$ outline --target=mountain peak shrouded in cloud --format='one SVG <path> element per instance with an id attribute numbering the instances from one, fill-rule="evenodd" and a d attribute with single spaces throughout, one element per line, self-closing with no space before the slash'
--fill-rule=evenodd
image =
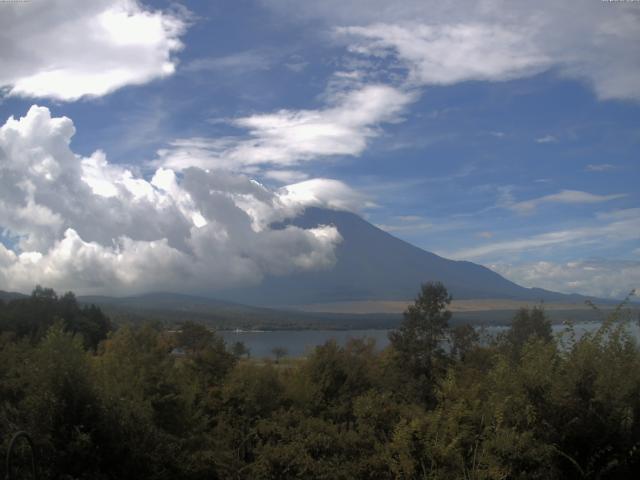
<path id="1" fill-rule="evenodd" d="M 158 169 L 149 181 L 123 166 L 109 163 L 103 152 L 98 151 L 86 158 L 74 154 L 69 147 L 75 128 L 70 118 L 53 118 L 46 107 L 32 106 L 24 117 L 9 119 L 0 129 L 0 221 L 8 237 L 14 239 L 14 247 L 0 246 L 0 282 L 9 290 L 29 290 L 35 282 L 87 293 L 126 293 L 158 290 L 179 291 L 206 291 L 228 285 L 259 282 L 264 274 L 284 274 L 298 270 L 330 267 L 334 262 L 334 248 L 342 239 L 334 227 L 270 229 L 269 224 L 286 218 L 304 209 L 306 201 L 322 206 L 325 202 L 316 195 L 305 195 L 305 186 L 291 187 L 293 192 L 270 190 L 245 176 L 224 172 L 209 172 L 192 167 L 179 174 L 167 169 Z M 348 188 L 335 181 L 331 185 L 348 195 Z"/>
<path id="2" fill-rule="evenodd" d="M 259 285 L 217 292 L 217 297 L 254 304 L 278 306 L 375 300 L 405 300 L 413 297 L 420 284 L 429 281 L 442 281 L 456 299 L 506 298 L 531 301 L 548 300 L 569 300 L 570 298 L 557 293 L 524 288 L 508 280 L 490 269 L 471 262 L 450 260 L 413 246 L 379 229 L 352 212 L 309 207 L 300 215 L 285 224 L 292 224 L 304 228 L 312 228 L 325 224 L 336 225 L 344 240 L 336 247 L 337 262 L 333 268 L 320 271 L 299 272 L 288 276 L 269 276 Z"/>
<path id="3" fill-rule="evenodd" d="M 426 0 L 329 0 L 314 3 L 285 0 L 250 0 L 229 6 L 218 2 L 184 2 L 55 0 L 50 2 L 0 2 L 0 119 L 8 119 L 0 129 L 0 290 L 29 290 L 36 282 L 84 293 L 125 294 L 156 290 L 206 294 L 219 288 L 242 287 L 289 275 L 328 275 L 344 246 L 341 232 L 334 224 L 306 226 L 291 221 L 310 207 L 353 212 L 421 249 L 486 265 L 524 285 L 613 296 L 636 285 L 640 239 L 638 231 L 638 125 L 640 121 L 640 2 L 513 2 L 489 0 L 459 4 Z M 603 289 L 588 280 L 591 271 L 594 280 L 621 285 Z"/>

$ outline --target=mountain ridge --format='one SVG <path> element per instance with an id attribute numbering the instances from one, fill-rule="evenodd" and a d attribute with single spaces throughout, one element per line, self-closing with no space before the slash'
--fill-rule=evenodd
<path id="1" fill-rule="evenodd" d="M 85 304 L 93 303 L 115 309 L 148 311 L 151 304 L 153 311 L 167 310 L 174 313 L 209 314 L 214 310 L 219 313 L 250 318 L 262 315 L 275 316 L 279 310 L 299 310 L 302 305 L 366 301 L 404 301 L 415 298 L 422 283 L 429 281 L 442 281 L 455 300 L 476 299 L 504 299 L 534 302 L 539 301 L 577 303 L 591 298 L 577 294 L 564 294 L 543 289 L 522 287 L 481 265 L 462 260 L 450 260 L 415 246 L 390 234 L 373 225 L 355 213 L 311 207 L 298 217 L 273 225 L 273 228 L 284 228 L 289 225 L 305 228 L 314 228 L 321 225 L 335 225 L 344 239 L 336 248 L 337 262 L 333 268 L 319 271 L 308 271 L 282 277 L 266 276 L 261 285 L 210 292 L 204 295 L 200 292 L 194 294 L 156 292 L 120 297 L 89 295 L 77 297 Z M 0 299 L 7 301 L 24 295 L 20 293 L 0 291 Z M 607 304 L 606 300 L 594 299 Z"/>
<path id="2" fill-rule="evenodd" d="M 450 260 L 417 247 L 382 230 L 351 212 L 310 207 L 299 217 L 273 226 L 280 229 L 290 225 L 306 228 L 312 228 L 322 225 L 335 225 L 344 239 L 336 248 L 337 263 L 329 270 L 303 272 L 282 277 L 267 276 L 260 285 L 236 289 L 222 290 L 215 293 L 216 298 L 245 304 L 280 307 L 316 303 L 362 300 L 392 300 L 414 298 L 422 283 L 429 281 L 441 281 L 456 299 L 500 298 L 535 301 L 581 301 L 591 298 L 577 294 L 564 294 L 543 289 L 522 287 L 486 267 L 464 260 Z"/>

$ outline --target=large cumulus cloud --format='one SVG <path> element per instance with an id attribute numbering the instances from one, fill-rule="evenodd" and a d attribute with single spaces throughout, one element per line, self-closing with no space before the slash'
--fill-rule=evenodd
<path id="1" fill-rule="evenodd" d="M 44 97 L 67 101 L 76 100 L 85 96 L 102 96 L 124 86 L 142 84 L 175 72 L 176 62 L 172 55 L 182 47 L 180 37 L 186 28 L 185 14 L 147 9 L 134 0 L 53 0 L 45 2 L 4 2 L 0 18 L 0 87 L 6 87 L 10 95 L 30 97 Z"/>
<path id="2" fill-rule="evenodd" d="M 304 184 L 273 191 L 246 176 L 225 172 L 188 168 L 178 174 L 169 169 L 160 168 L 147 179 L 122 166 L 109 163 L 104 152 L 97 151 L 88 157 L 77 156 L 69 147 L 75 130 L 73 122 L 66 117 L 52 118 L 48 108 L 33 106 L 23 118 L 9 119 L 0 129 L 0 226 L 3 230 L 4 245 L 0 244 L 0 288 L 25 291 L 39 283 L 86 293 L 128 293 L 164 289 L 174 291 L 209 292 L 221 288 L 259 282 L 265 274 L 286 274 L 296 270 L 330 267 L 335 260 L 334 247 L 341 239 L 336 229 L 330 225 L 306 230 L 295 227 L 271 228 L 271 224 L 296 214 L 307 205 L 330 205 L 315 191 L 324 183 L 351 202 L 353 194 L 338 182 L 321 179 L 311 183 L 315 195 L 308 195 Z"/>

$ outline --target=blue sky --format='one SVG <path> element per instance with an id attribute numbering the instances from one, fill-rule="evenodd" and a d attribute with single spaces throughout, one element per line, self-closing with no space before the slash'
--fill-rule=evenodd
<path id="1" fill-rule="evenodd" d="M 225 278 L 240 284 L 302 268 L 327 268 L 338 237 L 333 231 L 291 233 L 298 238 L 276 239 L 265 224 L 311 205 L 353 209 L 392 234 L 443 256 L 481 263 L 526 286 L 617 297 L 640 285 L 640 51 L 640 5 L 632 2 L 543 2 L 536 6 L 518 2 L 479 1 L 462 13 L 446 2 L 329 1 L 313 5 L 285 0 L 217 2 L 97 2 L 89 8 L 83 2 L 65 1 L 0 5 L 12 14 L 4 17 L 11 41 L 0 50 L 3 65 L 0 122 L 13 116 L 19 124 L 4 126 L 0 176 L 6 186 L 0 218 L 4 251 L 0 255 L 0 288 L 24 289 L 37 282 L 110 293 L 201 284 L 222 285 Z M 173 262 L 148 272 L 131 259 L 164 240 Z M 210 231 L 207 242 L 222 242 L 218 256 L 203 258 L 195 239 L 213 225 L 226 232 L 223 240 Z M 53 126 L 59 117 L 67 117 L 76 131 L 72 136 Z M 251 263 L 241 268 L 215 263 L 235 255 Z M 198 184 L 222 183 L 200 199 Z M 257 252 L 266 245 L 278 252 L 268 262 Z M 85 252 L 81 261 L 63 255 L 64 248 Z M 176 180 L 175 189 L 159 180 L 158 170 Z M 29 124 L 49 125 L 46 136 L 29 129 Z M 297 257 L 285 258 L 292 241 L 300 247 Z M 199 271 L 198 263 L 214 269 L 213 279 Z M 85 159 L 73 180 L 64 175 Z M 78 195 L 78 206 L 56 195 Z M 136 217 L 138 213 L 150 222 L 143 232 Z M 172 278 L 159 285 L 152 279 L 159 273 Z M 56 143 L 57 137 L 70 139 L 68 150 Z M 87 226 L 93 218 L 108 225 Z M 29 114 L 32 104 L 46 108 Z M 19 164 L 18 155 L 34 159 Z M 184 224 L 182 232 L 169 227 Z"/>

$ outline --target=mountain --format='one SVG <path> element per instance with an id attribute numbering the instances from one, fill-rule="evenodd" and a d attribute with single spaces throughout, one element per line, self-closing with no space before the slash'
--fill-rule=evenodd
<path id="1" fill-rule="evenodd" d="M 8 302 L 12 300 L 21 298 L 25 298 L 28 296 L 21 293 L 15 292 L 9 292 L 0 290 L 0 300 L 5 301 L 3 302 Z"/>
<path id="2" fill-rule="evenodd" d="M 226 312 L 248 313 L 257 310 L 257 307 L 251 307 L 232 302 L 196 296 L 164 292 L 155 292 L 146 294 L 124 297 L 116 297 L 96 295 L 87 295 L 78 297 L 79 301 L 85 304 L 94 304 L 112 308 L 125 308 L 128 310 L 171 310 L 177 312 L 194 313 L 215 311 Z"/>
<path id="3" fill-rule="evenodd" d="M 317 303 L 368 300 L 401 300 L 415 298 L 421 283 L 441 280 L 455 299 L 504 299 L 558 301 L 581 301 L 587 298 L 577 295 L 566 295 L 541 289 L 522 287 L 487 268 L 471 262 L 449 260 L 405 242 L 376 227 L 359 216 L 351 212 L 314 208 L 308 208 L 303 214 L 287 223 L 306 228 L 312 228 L 321 225 L 335 225 L 344 239 L 336 250 L 337 262 L 333 268 L 321 271 L 309 271 L 281 277 L 267 276 L 259 286 L 215 292 L 217 298 L 253 305 L 290 306 Z"/>
<path id="4" fill-rule="evenodd" d="M 320 308 L 315 310 L 318 314 L 285 309 L 291 307 L 338 302 L 409 300 L 415 298 L 421 283 L 428 281 L 442 281 L 456 300 L 504 299 L 553 302 L 582 303 L 586 298 L 579 295 L 567 295 L 536 288 L 523 288 L 485 267 L 471 262 L 450 260 L 418 248 L 381 230 L 354 213 L 309 207 L 303 214 L 285 224 L 275 225 L 274 228 L 284 228 L 288 223 L 309 229 L 321 225 L 335 225 L 344 239 L 336 248 L 337 263 L 328 270 L 303 272 L 281 277 L 269 276 L 259 286 L 211 292 L 213 299 L 172 293 L 153 293 L 127 297 L 81 296 L 78 300 L 85 304 L 95 303 L 112 316 L 132 320 L 147 318 L 170 321 L 179 321 L 185 319 L 203 320 L 219 326 L 248 327 L 260 325 L 283 329 L 291 325 L 323 325 L 346 326 L 361 324 L 364 316 L 355 314 L 327 313 Z M 400 314 L 386 315 L 367 314 L 367 321 L 382 325 L 397 321 Z M 0 291 L 0 299 L 8 300 L 22 296 L 21 294 Z"/>

